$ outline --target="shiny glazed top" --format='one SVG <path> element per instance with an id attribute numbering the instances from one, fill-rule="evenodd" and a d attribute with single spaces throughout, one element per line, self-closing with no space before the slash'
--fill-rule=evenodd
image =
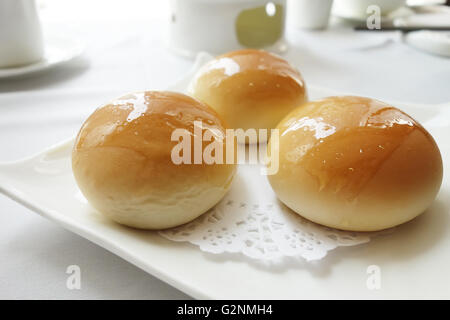
<path id="1" fill-rule="evenodd" d="M 225 133 L 225 126 L 223 122 L 213 110 L 204 104 L 192 98 L 182 94 L 171 92 L 158 92 L 149 91 L 127 94 L 97 109 L 85 122 L 82 126 L 75 142 L 74 151 L 80 151 L 92 148 L 113 147 L 132 149 L 140 154 L 153 161 L 170 162 L 172 149 L 178 141 L 171 141 L 172 132 L 176 129 L 187 129 L 193 137 L 194 134 L 194 121 L 200 121 L 203 129 L 209 129 L 213 134 L 213 139 L 218 138 L 216 132 Z"/>
<path id="2" fill-rule="evenodd" d="M 197 74 L 191 83 L 189 91 L 198 99 L 205 102 L 218 112 L 232 128 L 274 128 L 278 122 L 283 117 L 290 111 L 307 100 L 306 88 L 301 74 L 285 60 L 278 56 L 262 50 L 247 49 L 232 52 L 219 56 L 205 65 Z"/>
<path id="3" fill-rule="evenodd" d="M 406 172 L 400 177 L 395 177 L 398 183 L 426 183 L 425 178 L 442 175 L 442 162 L 439 150 L 434 140 L 428 132 L 412 118 L 400 110 L 385 103 L 367 98 L 359 97 L 345 96 L 343 97 L 331 97 L 321 100 L 308 103 L 292 112 L 281 121 L 278 127 L 280 131 L 280 162 L 302 167 L 308 174 L 318 181 L 319 191 L 326 190 L 342 195 L 348 200 L 354 200 L 365 186 L 398 148 L 409 138 L 408 147 L 403 146 L 400 155 L 400 163 L 413 162 L 423 169 L 424 178 L 419 179 L 420 172 Z M 415 145 L 423 151 L 418 155 L 413 149 Z M 282 167 L 279 172 L 283 174 Z M 286 175 L 292 174 L 286 171 Z"/>

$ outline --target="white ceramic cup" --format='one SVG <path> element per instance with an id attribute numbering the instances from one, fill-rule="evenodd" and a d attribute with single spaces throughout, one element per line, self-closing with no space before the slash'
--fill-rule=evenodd
<path id="1" fill-rule="evenodd" d="M 169 45 L 176 52 L 183 55 L 192 57 L 200 51 L 206 51 L 215 54 L 220 54 L 225 52 L 249 47 L 269 50 L 281 53 L 287 48 L 284 39 L 284 29 L 286 5 L 286 0 L 171 0 L 171 13 Z M 265 35 L 270 39 L 261 45 L 265 41 Z"/>
<path id="2" fill-rule="evenodd" d="M 0 0 L 0 68 L 15 67 L 29 64 L 41 60 L 44 52 L 42 31 L 36 7 L 35 0 Z"/>
<path id="3" fill-rule="evenodd" d="M 287 17 L 288 24 L 298 28 L 305 29 L 325 29 L 328 25 L 333 0 L 288 0 L 287 7 L 288 5 L 288 19 Z"/>

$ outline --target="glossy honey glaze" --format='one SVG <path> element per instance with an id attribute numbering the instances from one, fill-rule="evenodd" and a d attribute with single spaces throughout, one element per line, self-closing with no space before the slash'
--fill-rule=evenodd
<path id="1" fill-rule="evenodd" d="M 271 93 L 266 91 L 281 91 L 283 86 L 290 85 L 290 89 L 298 91 L 303 94 L 305 93 L 305 87 L 303 79 L 300 73 L 285 60 L 271 53 L 265 51 L 252 49 L 233 51 L 220 56 L 205 65 L 196 76 L 192 84 L 194 87 L 198 85 L 206 85 L 209 87 L 218 87 L 222 85 L 226 85 L 234 80 L 243 80 L 247 80 L 245 88 L 256 92 L 258 88 L 263 88 L 267 95 Z M 273 81 L 268 81 L 271 77 Z M 242 85 L 241 81 L 238 85 Z M 257 96 L 252 98 L 258 98 Z"/>
<path id="2" fill-rule="evenodd" d="M 172 132 L 176 129 L 186 129 L 193 137 L 195 121 L 200 122 L 202 127 L 200 131 L 202 134 L 207 128 L 212 133 L 213 139 L 222 139 L 225 132 L 225 127 L 223 122 L 211 108 L 192 98 L 182 94 L 170 92 L 160 92 L 148 91 L 128 94 L 117 99 L 97 109 L 84 123 L 77 137 L 74 150 L 82 150 L 90 148 L 107 147 L 115 147 L 131 149 L 149 159 L 170 162 L 171 150 L 178 141 L 171 141 Z"/>
<path id="3" fill-rule="evenodd" d="M 190 84 L 189 92 L 196 98 L 206 103 L 217 111 L 232 128 L 274 128 L 279 121 L 288 113 L 306 101 L 307 95 L 305 84 L 300 73 L 285 60 L 275 55 L 265 51 L 250 49 L 231 52 L 219 56 L 200 69 Z"/>
<path id="4" fill-rule="evenodd" d="M 367 98 L 346 96 L 347 97 L 332 97 L 317 101 L 308 103 L 292 112 L 279 124 L 280 134 L 280 157 L 284 157 L 288 162 L 300 165 L 305 171 L 318 180 L 319 190 L 327 190 L 341 194 L 349 200 L 353 200 L 387 160 L 412 132 L 419 131 L 433 147 L 437 149 L 434 140 L 424 128 L 408 115 L 398 109 L 379 101 Z M 404 161 L 415 161 L 408 158 L 408 151 L 404 155 Z"/>

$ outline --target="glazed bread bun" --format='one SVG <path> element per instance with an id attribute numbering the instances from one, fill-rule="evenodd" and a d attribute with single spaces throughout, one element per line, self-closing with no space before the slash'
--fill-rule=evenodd
<path id="1" fill-rule="evenodd" d="M 177 226 L 191 221 L 215 205 L 228 191 L 236 169 L 234 164 L 207 164 L 203 160 L 201 164 L 173 163 L 172 150 L 179 142 L 171 139 L 174 129 L 185 129 L 191 137 L 195 134 L 194 121 L 201 121 L 200 132 L 206 136 L 206 130 L 211 134 L 211 141 L 200 143 L 201 153 L 213 141 L 225 140 L 225 124 L 213 110 L 204 104 L 186 95 L 169 92 L 138 92 L 123 96 L 97 109 L 83 124 L 75 142 L 72 155 L 73 172 L 79 188 L 92 206 L 105 215 L 118 223 L 141 229 L 161 229 Z M 194 156 L 193 141 L 190 150 Z M 225 155 L 225 141 L 223 151 Z"/>
<path id="2" fill-rule="evenodd" d="M 216 110 L 233 129 L 241 128 L 246 130 L 250 128 L 261 129 L 273 129 L 284 116 L 307 100 L 307 94 L 304 82 L 300 73 L 285 60 L 266 51 L 248 49 L 228 53 L 217 57 L 200 69 L 190 84 L 189 93 L 196 98 L 206 103 Z"/>
<path id="3" fill-rule="evenodd" d="M 278 148 L 272 135 L 269 148 L 274 146 L 274 152 L 279 152 L 279 169 L 277 173 L 268 177 L 270 184 L 280 200 L 298 214 L 314 222 L 333 228 L 355 231 L 373 231 L 393 227 L 412 219 L 426 210 L 438 193 L 442 180 L 443 170 L 440 152 L 433 138 L 420 124 L 400 110 L 382 102 L 362 97 L 346 96 L 342 97 L 332 97 L 308 103 L 291 112 L 278 125 L 280 138 Z"/>

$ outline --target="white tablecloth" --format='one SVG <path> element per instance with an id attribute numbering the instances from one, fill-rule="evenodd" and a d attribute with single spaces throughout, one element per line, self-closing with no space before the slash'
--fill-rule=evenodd
<path id="1" fill-rule="evenodd" d="M 124 92 L 147 89 L 163 89 L 190 69 L 193 61 L 173 55 L 166 47 L 167 27 L 169 12 L 168 1 L 99 1 L 45 0 L 40 2 L 46 32 L 58 32 L 83 39 L 87 45 L 86 53 L 82 57 L 59 69 L 24 79 L 0 81 L 0 161 L 15 160 L 39 151 L 43 148 L 75 134 L 83 120 L 100 104 Z M 172 299 L 189 297 L 86 240 L 66 231 L 0 194 L 0 298 L 85 298 Z M 380 34 L 358 33 L 342 28 L 319 32 L 306 32 L 288 28 L 287 37 L 291 44 L 286 57 L 299 67 L 307 83 L 330 88 L 344 94 L 361 94 L 387 101 L 394 100 L 421 103 L 444 103 L 450 101 L 450 59 L 429 55 L 413 49 L 403 44 L 399 34 Z M 82 290 L 68 290 L 66 268 L 70 265 L 78 265 L 81 269 Z"/>

